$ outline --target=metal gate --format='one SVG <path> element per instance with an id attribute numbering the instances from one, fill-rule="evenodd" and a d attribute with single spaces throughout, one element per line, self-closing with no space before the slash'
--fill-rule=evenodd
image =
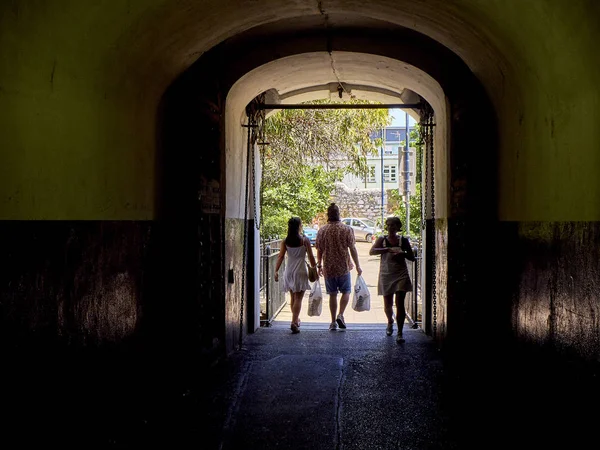
<path id="1" fill-rule="evenodd" d="M 415 261 L 406 261 L 411 280 L 413 281 L 413 290 L 407 293 L 405 300 L 405 308 L 407 313 L 408 319 L 411 324 L 412 328 L 418 328 L 422 327 L 422 318 L 423 308 L 421 292 L 421 264 L 422 260 L 420 248 L 414 248 L 413 250 L 415 254 Z"/>
<path id="2" fill-rule="evenodd" d="M 261 326 L 270 326 L 272 321 L 286 304 L 285 292 L 280 291 L 280 284 L 274 280 L 275 269 L 280 250 L 280 244 L 281 240 L 275 240 L 261 243 L 260 248 L 260 259 L 261 263 L 260 274 L 260 320 Z M 286 263 L 285 258 L 280 267 L 281 274 L 285 271 L 285 265 Z"/>

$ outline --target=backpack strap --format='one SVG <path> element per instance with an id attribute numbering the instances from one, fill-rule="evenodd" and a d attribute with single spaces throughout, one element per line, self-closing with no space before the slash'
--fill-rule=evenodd
<path id="1" fill-rule="evenodd" d="M 384 235 L 384 247 L 395 247 L 387 240 L 388 236 L 386 235 Z M 399 245 L 397 246 L 401 247 L 402 245 L 402 236 L 399 236 Z"/>

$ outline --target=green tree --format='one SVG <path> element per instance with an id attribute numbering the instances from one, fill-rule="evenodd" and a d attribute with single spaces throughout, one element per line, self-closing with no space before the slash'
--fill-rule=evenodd
<path id="1" fill-rule="evenodd" d="M 312 218 L 326 210 L 335 182 L 341 180 L 346 172 L 361 176 L 367 173 L 366 156 L 377 153 L 382 139 L 372 139 L 375 132 L 392 123 L 387 109 L 292 109 L 278 111 L 267 119 L 265 125 L 265 139 L 268 145 L 263 146 L 261 155 L 263 166 L 262 199 L 263 216 L 261 234 L 264 238 L 284 235 L 287 231 L 287 220 L 293 215 L 298 216 L 307 224 Z M 340 103 L 329 100 L 321 100 L 307 103 L 315 104 Z M 359 100 L 353 100 L 345 103 L 375 103 Z"/>
<path id="2" fill-rule="evenodd" d="M 421 183 L 417 183 L 415 187 L 415 194 L 410 196 L 409 202 L 410 214 L 410 223 L 408 228 L 406 222 L 406 203 L 399 191 L 396 189 L 388 191 L 388 201 L 392 206 L 392 215 L 398 216 L 401 220 L 405 229 L 404 233 L 414 238 L 419 238 L 421 234 L 421 212 L 422 208 L 421 201 Z"/>
<path id="3" fill-rule="evenodd" d="M 287 221 L 292 216 L 299 216 L 304 224 L 310 224 L 312 219 L 319 213 L 325 210 L 329 203 L 330 193 L 334 187 L 335 181 L 341 180 L 344 172 L 340 169 L 328 171 L 323 166 L 310 166 L 306 165 L 296 168 L 296 175 L 288 179 L 273 183 L 269 176 L 279 172 L 273 161 L 266 160 L 263 169 L 264 178 L 262 199 L 263 221 L 261 228 L 262 237 L 267 238 L 285 235 L 287 231 Z"/>

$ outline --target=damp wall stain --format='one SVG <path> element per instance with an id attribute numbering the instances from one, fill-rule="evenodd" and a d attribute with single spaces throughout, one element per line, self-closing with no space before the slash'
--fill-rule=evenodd
<path id="1" fill-rule="evenodd" d="M 3 271 L 0 275 L 0 319 L 2 323 L 4 345 L 22 346 L 39 339 L 45 343 L 61 341 L 74 346 L 99 345 L 118 342 L 133 335 L 141 319 L 142 294 L 144 279 L 144 261 L 150 234 L 149 224 L 142 222 L 106 222 L 11 221 L 0 223 Z"/>
<path id="2" fill-rule="evenodd" d="M 518 340 L 532 345 L 549 348 L 561 354 L 576 356 L 588 361 L 600 362 L 600 247 L 600 222 L 528 222 L 518 224 L 518 239 L 515 265 L 519 273 L 513 304 L 513 328 Z"/>

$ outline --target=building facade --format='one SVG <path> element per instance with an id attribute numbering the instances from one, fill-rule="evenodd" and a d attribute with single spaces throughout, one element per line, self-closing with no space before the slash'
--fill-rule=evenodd
<path id="1" fill-rule="evenodd" d="M 373 134 L 373 140 L 383 136 L 383 144 L 376 155 L 370 155 L 367 159 L 368 172 L 362 177 L 351 174 L 347 174 L 342 181 L 348 188 L 361 190 L 382 189 L 382 179 L 383 181 L 383 191 L 390 189 L 398 189 L 402 192 L 408 190 L 412 196 L 415 192 L 416 174 L 416 151 L 413 140 L 409 141 L 408 155 L 405 151 L 404 145 L 406 141 L 406 126 L 390 126 Z M 416 127 L 408 125 L 409 134 L 414 131 Z"/>

